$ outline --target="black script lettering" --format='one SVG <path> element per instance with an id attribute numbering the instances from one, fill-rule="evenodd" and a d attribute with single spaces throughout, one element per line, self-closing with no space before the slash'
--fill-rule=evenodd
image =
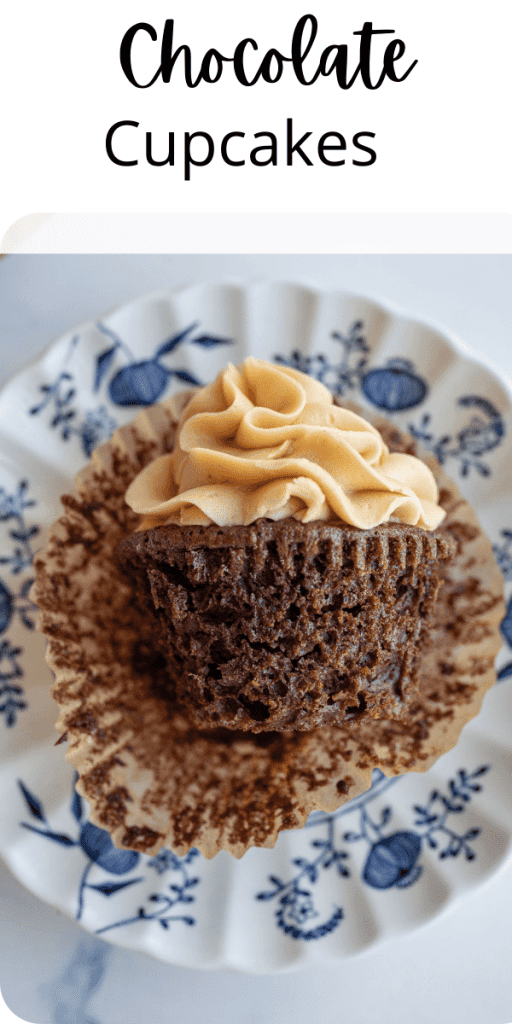
<path id="1" fill-rule="evenodd" d="M 291 56 L 294 72 L 301 85 L 312 85 L 317 79 L 320 73 L 320 69 L 318 69 L 310 80 L 306 80 L 303 70 L 303 65 L 314 43 L 318 30 L 318 21 L 314 15 L 309 14 L 301 17 L 297 23 L 292 37 Z M 309 24 L 309 36 L 303 46 L 305 29 Z"/>
<path id="2" fill-rule="evenodd" d="M 145 84 L 138 82 L 133 74 L 132 61 L 132 48 L 134 39 L 139 31 L 147 32 L 153 41 L 157 41 L 157 33 L 154 27 L 147 23 L 142 22 L 134 25 L 126 32 L 122 40 L 120 50 L 120 61 L 122 69 L 129 82 L 138 88 L 147 88 L 153 85 L 159 76 L 160 72 L 160 67 L 150 81 Z"/>
<path id="3" fill-rule="evenodd" d="M 214 142 L 212 137 L 209 133 L 198 131 L 193 133 L 185 132 L 184 141 L 184 154 L 185 176 L 186 181 L 190 181 L 190 169 L 192 165 L 199 167 L 204 167 L 211 163 L 214 155 Z M 201 160 L 193 158 L 191 152 L 191 142 L 197 138 L 201 138 L 205 140 L 207 144 L 207 152 L 205 158 Z"/>
<path id="4" fill-rule="evenodd" d="M 146 132 L 146 158 L 149 165 L 156 166 L 163 166 L 167 164 L 174 166 L 174 132 L 168 132 L 168 155 L 162 160 L 154 160 L 152 152 L 152 132 Z"/>
<path id="5" fill-rule="evenodd" d="M 227 149 L 228 141 L 234 137 L 245 138 L 245 132 L 233 131 L 223 137 L 221 144 L 221 155 L 224 162 L 233 167 L 241 166 L 245 166 L 245 159 L 239 160 L 233 160 L 228 156 Z"/>
<path id="6" fill-rule="evenodd" d="M 418 62 L 416 59 L 402 76 L 397 76 L 394 66 L 395 62 L 401 58 L 404 54 L 406 49 L 405 44 L 402 39 L 396 39 L 389 43 L 384 54 L 384 69 L 385 73 L 390 80 L 396 82 L 404 81 L 409 75 Z"/>
<path id="7" fill-rule="evenodd" d="M 262 131 L 254 134 L 254 138 L 256 139 L 265 137 L 271 140 L 268 146 L 260 146 L 253 149 L 250 154 L 250 161 L 256 166 L 265 166 L 272 165 L 277 166 L 277 139 L 274 133 Z M 267 151 L 270 150 L 269 158 L 264 160 L 256 159 L 256 154 Z"/>
<path id="8" fill-rule="evenodd" d="M 174 52 L 174 19 L 167 19 L 164 28 L 161 51 L 161 69 L 162 81 L 167 84 L 170 80 L 178 57 L 183 53 L 184 69 L 184 77 L 186 84 L 189 88 L 196 88 L 202 80 L 208 84 L 216 84 L 222 76 L 224 62 L 231 60 L 225 57 L 216 48 L 210 48 L 203 57 L 197 78 L 194 79 L 192 69 L 192 57 L 191 48 L 186 44 L 182 44 Z M 212 63 L 216 64 L 215 69 L 212 73 Z"/>
<path id="9" fill-rule="evenodd" d="M 134 166 L 138 164 L 138 160 L 123 160 L 119 158 L 114 154 L 112 146 L 114 135 L 119 128 L 126 125 L 135 127 L 136 129 L 139 125 L 139 122 L 135 122 L 130 120 L 126 120 L 115 123 L 109 130 L 106 137 L 106 149 L 109 159 L 114 163 L 120 166 Z"/>
<path id="10" fill-rule="evenodd" d="M 291 166 L 293 162 L 293 154 L 296 152 L 308 166 L 312 166 L 312 161 L 301 148 L 304 142 L 311 136 L 312 132 L 307 132 L 293 145 L 293 123 L 292 118 L 287 118 L 287 165 Z"/>
<path id="11" fill-rule="evenodd" d="M 323 52 L 320 59 L 319 69 L 321 76 L 328 77 L 335 69 L 338 82 L 342 87 L 346 87 L 348 49 L 346 45 L 333 45 L 326 48 Z M 328 62 L 332 56 L 332 63 L 329 67 Z"/>
<path id="12" fill-rule="evenodd" d="M 282 76 L 285 58 L 277 49 L 270 49 L 266 54 L 261 64 L 257 77 L 261 76 L 265 82 L 272 84 L 280 80 Z M 272 63 L 275 62 L 275 72 L 272 76 Z"/>
<path id="13" fill-rule="evenodd" d="M 326 156 L 326 151 L 346 151 L 346 142 L 344 136 L 337 132 L 328 132 L 321 136 L 318 143 L 318 154 L 321 161 L 330 166 L 340 166 L 345 164 L 345 159 L 331 159 Z M 335 138 L 339 141 L 334 145 L 327 145 L 327 139 Z"/>
<path id="14" fill-rule="evenodd" d="M 193 88 L 197 85 L 200 79 L 194 81 L 192 77 L 192 61 L 191 50 L 189 46 L 185 44 L 179 46 L 175 53 L 173 52 L 174 36 L 174 19 L 166 19 L 162 40 L 161 55 L 161 65 L 160 70 L 162 77 L 162 81 L 166 84 L 170 82 L 171 76 L 176 62 L 181 53 L 183 53 L 184 65 L 184 75 L 185 81 L 188 87 Z"/>
<path id="15" fill-rule="evenodd" d="M 394 29 L 375 29 L 371 21 L 364 22 L 362 29 L 354 32 L 354 36 L 359 36 L 359 60 L 353 72 L 349 72 L 349 47 L 346 43 L 327 45 L 314 65 L 312 53 L 318 33 L 318 20 L 313 14 L 307 14 L 298 19 L 292 35 L 290 56 L 286 56 L 274 47 L 270 48 L 263 57 L 255 74 L 248 78 L 246 63 L 248 49 L 258 52 L 258 44 L 254 38 L 246 37 L 237 44 L 232 57 L 224 56 L 216 47 L 209 48 L 203 57 L 197 74 L 194 78 L 192 51 L 187 43 L 174 48 L 174 18 L 165 19 L 160 50 L 160 64 L 148 82 L 140 81 L 134 69 L 135 41 L 140 34 L 148 36 L 153 43 L 157 41 L 157 30 L 148 22 L 139 22 L 128 29 L 121 42 L 120 59 L 122 69 L 129 82 L 137 88 L 150 88 L 161 76 L 163 83 L 168 84 L 178 61 L 182 59 L 182 71 L 185 83 L 190 88 L 196 88 L 200 83 L 215 84 L 220 81 L 226 63 L 232 64 L 235 77 L 240 84 L 250 88 L 260 80 L 273 85 L 282 79 L 286 63 L 291 63 L 297 81 L 304 86 L 312 86 L 320 76 L 327 77 L 335 73 L 339 88 L 350 89 L 359 77 L 367 90 L 379 89 L 387 77 L 392 82 L 403 82 L 418 63 L 414 60 L 401 75 L 395 66 L 405 56 L 405 41 L 396 38 L 387 43 L 379 68 L 372 71 L 372 57 L 374 65 L 377 58 L 373 56 L 375 36 L 394 35 Z M 312 66 L 306 73 L 307 63 Z"/>
<path id="16" fill-rule="evenodd" d="M 223 63 L 225 59 L 215 48 L 211 48 L 205 55 L 202 62 L 200 76 L 198 81 L 202 79 L 209 84 L 215 84 L 221 77 L 223 69 Z M 211 74 L 211 66 L 212 60 L 216 61 L 217 68 L 214 75 Z"/>
<path id="17" fill-rule="evenodd" d="M 375 133 L 371 132 L 358 132 L 353 138 L 353 143 L 356 148 L 369 154 L 370 160 L 360 161 L 353 158 L 352 163 L 356 166 L 370 166 L 376 162 L 377 158 L 376 151 L 369 147 L 360 144 L 359 140 L 364 137 L 375 138 Z"/>
<path id="18" fill-rule="evenodd" d="M 384 66 L 378 80 L 374 85 L 371 76 L 371 52 L 373 36 L 376 35 L 393 34 L 395 30 L 373 29 L 373 22 L 364 22 L 362 30 L 352 33 L 361 36 L 360 45 L 360 63 L 351 81 L 347 85 L 347 89 L 351 86 L 360 72 L 364 84 L 367 89 L 372 90 L 379 89 L 388 74 Z"/>
<path id="19" fill-rule="evenodd" d="M 248 37 L 243 40 L 236 46 L 233 59 L 234 71 L 237 80 L 244 86 L 253 86 L 257 80 L 259 73 L 249 82 L 245 70 L 245 53 L 246 47 L 250 44 L 255 51 L 259 50 L 256 41 L 252 38 Z"/>

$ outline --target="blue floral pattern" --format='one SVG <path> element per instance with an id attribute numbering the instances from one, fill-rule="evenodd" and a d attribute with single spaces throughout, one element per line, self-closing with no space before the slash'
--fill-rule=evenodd
<path id="1" fill-rule="evenodd" d="M 53 429 L 58 429 L 62 440 L 67 441 L 74 435 L 80 440 L 84 454 L 89 458 L 96 446 L 103 441 L 108 439 L 117 426 L 117 422 L 109 413 L 105 405 L 101 404 L 94 409 L 86 410 L 83 419 L 78 418 L 77 410 L 73 406 L 77 393 L 74 384 L 74 374 L 65 368 L 71 359 L 74 351 L 80 340 L 80 335 L 75 335 L 71 340 L 64 361 L 62 370 L 51 384 L 44 384 L 39 387 L 43 397 L 40 402 L 29 409 L 29 415 L 37 416 L 48 410 L 53 414 L 48 425 Z"/>
<path id="2" fill-rule="evenodd" d="M 194 925 L 196 920 L 189 914 L 175 914 L 169 913 L 176 905 L 193 903 L 195 899 L 193 892 L 201 879 L 190 874 L 190 866 L 199 854 L 196 849 L 192 849 L 182 859 L 164 848 L 151 860 L 135 851 L 115 849 L 108 833 L 85 819 L 83 802 L 75 787 L 77 776 L 74 777 L 70 811 L 79 830 L 75 836 L 55 831 L 50 827 L 41 801 L 19 780 L 18 784 L 28 811 L 40 823 L 19 822 L 22 827 L 64 847 L 80 847 L 85 855 L 86 863 L 80 879 L 77 898 L 76 921 L 82 919 L 87 889 L 108 898 L 145 880 L 145 874 L 117 881 L 122 876 L 128 875 L 138 867 L 139 871 L 145 867 L 151 868 L 159 875 L 170 871 L 175 879 L 168 887 L 168 893 L 151 893 L 147 899 L 153 906 L 149 911 L 143 906 L 138 906 L 133 915 L 112 921 L 96 930 L 95 934 L 99 934 L 134 923 L 141 920 L 158 922 L 162 928 L 168 929 L 173 921 Z M 93 883 L 89 879 L 90 873 L 95 866 L 103 870 L 101 880 Z"/>
<path id="3" fill-rule="evenodd" d="M 501 531 L 502 543 L 493 546 L 493 551 L 498 565 L 506 582 L 512 582 L 512 530 L 505 529 Z M 508 648 L 512 650 L 512 596 L 509 596 L 506 608 L 506 613 L 501 625 L 501 630 L 503 638 Z M 499 669 L 497 677 L 499 681 L 512 677 L 512 661 L 509 661 Z"/>
<path id="4" fill-rule="evenodd" d="M 341 346 L 342 354 L 339 362 L 332 362 L 323 354 L 305 355 L 296 349 L 287 357 L 278 354 L 274 357 L 276 362 L 308 374 L 325 384 L 338 397 L 343 397 L 347 392 L 359 389 L 365 399 L 388 415 L 409 410 L 422 404 L 430 394 L 428 382 L 417 370 L 411 360 L 399 357 L 391 358 L 384 366 L 367 368 L 371 349 L 364 335 L 364 323 L 356 320 L 345 334 L 334 332 L 330 336 Z M 472 468 L 482 476 L 490 476 L 491 470 L 482 457 L 499 445 L 505 435 L 504 419 L 491 401 L 478 395 L 465 395 L 457 399 L 458 406 L 470 410 L 471 414 L 465 425 L 454 435 L 444 434 L 437 437 L 431 428 L 432 413 L 425 412 L 418 424 L 410 423 L 407 428 L 443 465 L 451 458 L 458 462 L 461 476 L 467 476 Z"/>
<path id="5" fill-rule="evenodd" d="M 340 361 L 333 363 L 323 354 L 305 355 L 299 350 L 293 350 L 288 357 L 278 354 L 273 357 L 276 362 L 312 376 L 331 390 L 337 397 L 341 397 L 348 391 L 358 386 L 362 378 L 371 349 L 363 333 L 364 326 L 362 321 L 354 321 L 345 334 L 332 331 L 331 338 L 341 346 Z"/>
<path id="6" fill-rule="evenodd" d="M 34 579 L 31 574 L 28 578 L 26 572 L 31 569 L 33 556 L 33 542 L 39 531 L 39 526 L 27 523 L 26 510 L 35 506 L 35 501 L 28 497 L 28 482 L 22 479 L 14 493 L 10 493 L 4 487 L 0 488 L 0 523 L 9 523 L 6 540 L 11 550 L 0 557 L 0 565 L 4 565 L 11 576 L 21 578 L 17 585 L 0 579 L 0 635 L 7 632 L 17 616 L 26 629 L 34 630 L 33 607 L 27 595 Z M 16 725 L 18 713 L 27 707 L 21 680 L 24 674 L 19 660 L 23 653 L 23 648 L 12 642 L 11 638 L 0 639 L 0 712 L 4 717 L 5 724 L 9 727 Z"/>
<path id="7" fill-rule="evenodd" d="M 289 357 L 275 355 L 276 362 L 312 376 L 329 388 L 336 397 L 341 398 L 349 391 L 359 388 L 366 399 L 378 408 L 388 412 L 404 411 L 420 404 L 427 397 L 429 389 L 427 381 L 419 375 L 411 361 L 403 358 L 391 358 L 383 367 L 367 368 L 371 348 L 364 334 L 364 325 L 362 321 L 355 321 L 345 334 L 332 331 L 331 338 L 342 347 L 340 361 L 332 363 L 323 353 L 307 356 L 295 349 Z"/>
<path id="8" fill-rule="evenodd" d="M 454 435 L 445 434 L 437 437 L 431 430 L 431 414 L 425 412 L 418 426 L 410 422 L 408 429 L 439 461 L 442 466 L 450 459 L 458 460 L 460 476 L 466 477 L 472 468 L 482 476 L 490 476 L 491 468 L 482 460 L 482 456 L 487 454 L 500 444 L 505 434 L 504 420 L 498 410 L 490 401 L 479 396 L 470 395 L 461 397 L 456 401 L 460 407 L 471 409 L 472 413 L 466 424 Z"/>
<path id="9" fill-rule="evenodd" d="M 387 413 L 401 412 L 417 406 L 423 402 L 428 395 L 429 389 L 427 381 L 419 375 L 411 361 L 403 358 L 394 358 L 387 361 L 385 366 L 369 370 L 361 379 L 360 386 L 365 397 L 374 405 Z"/>
<path id="10" fill-rule="evenodd" d="M 275 875 L 268 876 L 271 888 L 258 893 L 255 898 L 262 901 L 277 900 L 276 923 L 291 938 L 306 940 L 319 939 L 337 927 L 345 915 L 342 906 L 335 905 L 327 918 L 317 923 L 320 913 L 315 904 L 313 887 L 319 880 L 321 872 L 334 867 L 341 878 L 350 878 L 350 871 L 346 862 L 350 855 L 342 844 L 366 843 L 369 848 L 361 875 L 364 884 L 378 890 L 402 889 L 415 883 L 422 874 L 420 855 L 425 845 L 435 850 L 440 859 L 462 855 L 469 861 L 477 857 L 472 843 L 480 834 L 480 828 L 470 826 L 461 832 L 453 829 L 448 822 L 449 817 L 463 813 L 472 797 L 482 789 L 480 780 L 491 768 L 484 764 L 469 774 L 464 768 L 458 771 L 456 778 L 448 781 L 445 792 L 433 789 L 424 804 L 412 806 L 413 818 L 411 829 L 389 831 L 393 813 L 391 806 L 383 807 L 378 815 L 371 815 L 367 806 L 400 779 L 386 779 L 382 772 L 374 770 L 371 789 L 333 814 L 311 816 L 305 828 L 325 829 L 324 836 L 311 840 L 310 845 L 317 853 L 312 857 L 299 857 L 292 860 L 295 869 L 290 880 L 284 881 Z M 340 818 L 358 817 L 357 828 L 344 832 L 337 841 L 335 827 Z M 306 923 L 315 920 L 313 927 Z"/>
<path id="11" fill-rule="evenodd" d="M 231 344 L 233 340 L 205 334 L 195 335 L 198 324 L 193 324 L 163 341 L 150 358 L 138 361 L 129 347 L 113 330 L 100 321 L 96 325 L 97 329 L 109 339 L 110 345 L 96 357 L 92 378 L 92 393 L 97 394 L 107 379 L 116 358 L 120 356 L 128 360 L 128 364 L 120 369 L 108 380 L 107 389 L 108 400 L 119 407 L 151 405 L 161 398 L 173 378 L 187 385 L 198 386 L 202 382 L 184 367 L 168 367 L 162 361 L 163 357 L 175 352 L 187 341 L 204 349 Z M 117 426 L 117 420 L 109 414 L 106 404 L 99 404 L 93 409 L 86 410 L 82 420 L 74 406 L 77 395 L 75 377 L 69 368 L 74 352 L 80 341 L 80 335 L 74 335 L 71 339 L 60 371 L 54 382 L 39 386 L 44 398 L 29 409 L 29 415 L 38 416 L 48 409 L 53 413 L 48 425 L 53 429 L 59 429 L 62 440 L 67 441 L 74 435 L 80 440 L 83 453 L 89 458 L 96 446 L 110 437 Z"/>
<path id="12" fill-rule="evenodd" d="M 512 530 L 505 529 L 501 531 L 502 543 L 493 546 L 493 551 L 499 568 L 505 580 L 512 583 Z"/>

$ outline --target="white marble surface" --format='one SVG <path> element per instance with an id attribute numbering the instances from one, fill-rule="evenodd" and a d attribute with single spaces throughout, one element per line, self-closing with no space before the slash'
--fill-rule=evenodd
<path id="1" fill-rule="evenodd" d="M 512 1019 L 512 863 L 450 913 L 417 932 L 357 959 L 288 976 L 252 977 L 178 969 L 104 944 L 82 932 L 78 925 L 37 900 L 0 866 L 0 985 L 7 1004 L 22 1019 L 43 1024 L 135 1024 L 147 1019 L 159 1024 L 175 1019 L 182 1024 L 205 1020 L 212 1024 L 284 1024 L 346 1020 L 356 1024 L 391 1021 L 395 1024 L 508 1024 Z M 512 377 L 512 326 L 511 305 L 512 257 L 495 256 L 200 256 L 12 256 L 0 261 L 0 383 L 36 355 L 61 332 L 134 295 L 169 284 L 178 286 L 196 279 L 247 279 L 262 277 L 298 280 L 325 287 L 340 287 L 391 300 L 426 319 L 441 323 L 456 333 L 481 358 L 492 361 L 501 373 Z"/>

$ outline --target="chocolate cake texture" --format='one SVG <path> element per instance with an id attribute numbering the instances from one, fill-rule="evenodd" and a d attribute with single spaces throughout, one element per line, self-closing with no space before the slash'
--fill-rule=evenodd
<path id="1" fill-rule="evenodd" d="M 365 531 L 340 523 L 300 522 L 290 518 L 275 522 L 264 518 L 249 526 L 161 526 L 124 538 L 117 555 L 125 574 L 138 581 L 139 597 L 155 621 L 155 640 L 169 667 L 169 690 L 185 708 L 197 728 L 225 727 L 256 732 L 265 731 L 310 730 L 326 724 L 357 723 L 363 718 L 402 717 L 415 695 L 419 668 L 440 580 L 440 567 L 456 550 L 450 535 L 391 522 Z"/>

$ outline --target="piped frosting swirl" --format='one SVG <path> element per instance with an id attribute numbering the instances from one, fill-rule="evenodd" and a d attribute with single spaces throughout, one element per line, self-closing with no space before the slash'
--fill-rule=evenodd
<path id="1" fill-rule="evenodd" d="M 295 370 L 251 357 L 239 366 L 227 365 L 210 385 L 195 392 L 181 414 L 174 450 L 156 459 L 138 474 L 126 492 L 126 502 L 143 517 L 138 529 L 167 524 L 190 525 L 249 525 L 259 518 L 340 521 L 366 530 L 391 520 L 433 531 L 446 515 L 438 503 L 438 489 L 432 473 L 422 461 L 408 454 L 390 452 L 378 431 L 356 413 L 334 405 L 332 395 L 321 383 Z"/>

